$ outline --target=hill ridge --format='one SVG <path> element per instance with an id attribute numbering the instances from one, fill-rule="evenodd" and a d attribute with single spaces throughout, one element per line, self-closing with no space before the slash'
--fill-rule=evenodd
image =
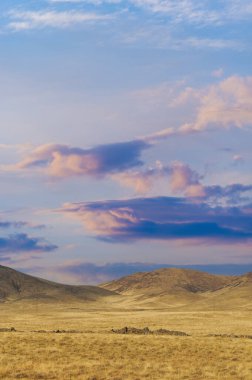
<path id="1" fill-rule="evenodd" d="M 80 301 L 95 301 L 102 298 L 115 295 L 115 293 L 97 286 L 87 285 L 80 285 L 82 286 L 62 284 L 33 276 L 17 271 L 14 269 L 0 265 L 0 302 L 23 300 L 33 300 L 37 299 L 51 301 Z"/>
<path id="2" fill-rule="evenodd" d="M 158 308 L 162 309 L 177 308 L 189 310 L 228 309 L 247 309 L 252 310 L 252 272 L 237 276 L 216 275 L 191 269 L 177 268 L 161 268 L 151 272 L 138 272 L 98 286 L 86 285 L 73 285 L 61 284 L 22 273 L 11 268 L 0 265 L 0 302 L 33 301 L 68 303 L 75 302 L 79 303 L 93 301 L 101 308 L 105 307 L 114 308 Z"/>
<path id="3" fill-rule="evenodd" d="M 192 269 L 178 268 L 163 268 L 148 272 L 140 272 L 109 282 L 99 285 L 108 290 L 114 291 L 124 296 L 132 297 L 140 305 L 154 305 L 162 307 L 170 306 L 177 307 L 201 307 L 205 308 L 220 307 L 223 305 L 228 308 L 235 307 L 242 307 L 246 305 L 252 308 L 252 274 L 251 272 L 238 276 L 234 276 L 216 275 Z"/>

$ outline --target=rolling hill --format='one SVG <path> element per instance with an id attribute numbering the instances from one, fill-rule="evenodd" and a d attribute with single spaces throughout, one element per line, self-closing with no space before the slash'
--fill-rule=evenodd
<path id="1" fill-rule="evenodd" d="M 102 309 L 106 302 L 106 308 L 135 309 L 141 308 L 154 309 L 168 309 L 205 310 L 226 310 L 241 309 L 252 310 L 252 272 L 241 276 L 226 276 L 216 275 L 189 269 L 165 268 L 149 272 L 136 273 L 98 286 L 77 286 L 60 284 L 31 276 L 0 265 L 0 302 L 5 303 L 16 301 L 36 301 L 60 303 L 83 302 L 93 301 Z"/>
<path id="2" fill-rule="evenodd" d="M 4 266 L 0 266 L 0 302 L 4 302 L 22 300 L 28 300 L 32 301 L 36 300 L 45 301 L 69 302 L 74 301 L 99 301 L 105 297 L 114 296 L 115 293 L 105 289 L 94 286 L 76 286 L 59 284 L 25 274 Z"/>
<path id="3" fill-rule="evenodd" d="M 139 305 L 145 305 L 151 307 L 184 307 L 194 309 L 211 309 L 216 308 L 220 309 L 247 308 L 252 308 L 252 272 L 241 276 L 229 276 L 213 275 L 208 273 L 188 269 L 170 268 L 163 268 L 156 271 L 139 273 L 124 277 L 117 280 L 99 285 L 105 289 L 116 292 L 132 299 Z"/>

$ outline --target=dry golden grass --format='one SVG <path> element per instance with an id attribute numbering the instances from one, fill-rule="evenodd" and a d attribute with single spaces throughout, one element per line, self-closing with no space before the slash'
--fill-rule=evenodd
<path id="1" fill-rule="evenodd" d="M 13 303 L 8 305 L 1 305 L 0 314 L 0 327 L 15 327 L 19 332 L 0 333 L 0 379 L 12 379 L 107 380 L 135 380 L 140 379 L 176 380 L 185 379 L 196 380 L 217 379 L 252 380 L 252 340 L 243 338 L 225 338 L 207 337 L 208 334 L 252 334 L 252 323 L 251 312 L 184 312 L 116 310 L 112 311 L 95 309 L 91 305 L 79 304 L 69 306 L 57 305 Z M 113 328 L 120 328 L 126 326 L 143 327 L 147 326 L 152 329 L 161 328 L 184 331 L 192 335 L 189 337 L 138 335 L 119 335 L 109 332 Z M 77 330 L 81 333 L 65 333 L 59 334 L 48 332 L 56 329 Z M 49 331 L 44 333 L 32 332 L 41 329 Z"/>
<path id="2" fill-rule="evenodd" d="M 0 378 L 5 379 L 87 379 L 93 380 L 122 379 L 136 380 L 142 379 L 251 379 L 252 373 L 251 357 L 252 353 L 251 342 L 244 340 L 237 342 L 237 340 L 216 338 L 187 338 L 144 336 L 120 336 L 105 334 L 44 334 L 26 333 L 10 334 L 4 333 L 1 337 L 1 343 Z"/>

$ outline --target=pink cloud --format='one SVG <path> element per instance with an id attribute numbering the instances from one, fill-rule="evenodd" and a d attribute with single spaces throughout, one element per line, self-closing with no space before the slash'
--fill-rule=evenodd
<path id="1" fill-rule="evenodd" d="M 202 244 L 205 240 L 209 243 L 224 242 L 251 242 L 252 237 L 251 222 L 251 209 L 248 207 L 213 207 L 204 202 L 191 202 L 187 199 L 171 197 L 153 197 L 151 198 L 138 198 L 122 200 L 93 202 L 83 202 L 71 204 L 65 204 L 59 212 L 77 219 L 83 224 L 85 229 L 98 238 L 108 241 L 118 241 L 124 242 L 138 240 L 161 240 L 190 241 L 194 244 Z"/>
<path id="2" fill-rule="evenodd" d="M 137 140 L 131 141 L 97 146 L 90 148 L 86 148 L 72 147 L 67 145 L 55 144 L 47 144 L 39 146 L 27 153 L 21 161 L 14 165 L 5 166 L 5 170 L 10 170 L 14 171 L 23 170 L 32 170 L 39 171 L 52 177 L 64 178 L 69 177 L 90 175 L 98 177 L 126 170 L 132 167 L 139 166 L 143 164 L 140 158 L 142 151 L 148 148 L 149 144 L 144 141 Z"/>
<path id="3" fill-rule="evenodd" d="M 179 162 L 173 162 L 171 166 L 171 188 L 173 193 L 185 192 L 188 188 L 188 187 L 192 185 L 197 185 L 197 186 L 201 185 L 199 183 L 200 177 L 197 172 L 193 171 L 189 166 L 183 163 Z"/>
<path id="4" fill-rule="evenodd" d="M 164 165 L 158 161 L 155 167 L 140 171 L 129 171 L 122 173 L 115 174 L 112 178 L 117 181 L 123 186 L 129 187 L 134 189 L 137 194 L 146 194 L 161 180 L 165 180 L 167 183 L 167 193 L 169 189 L 172 194 L 183 194 L 189 197 L 201 197 L 205 196 L 204 186 L 200 182 L 202 177 L 197 172 L 193 170 L 186 163 L 175 161 L 167 165 Z"/>
<path id="5" fill-rule="evenodd" d="M 169 127 L 145 137 L 145 141 L 154 142 L 176 135 L 183 135 L 201 132 L 209 128 L 216 127 L 227 128 L 231 126 L 241 128 L 248 126 L 252 127 L 252 77 L 231 76 L 215 84 L 202 88 L 197 88 L 187 87 L 170 102 L 170 106 L 177 107 L 181 107 L 189 104 L 191 109 L 192 119 L 187 121 L 178 127 Z"/>
<path id="6" fill-rule="evenodd" d="M 222 81 L 203 90 L 195 90 L 195 96 L 199 98 L 198 109 L 195 121 L 183 128 L 189 132 L 190 130 L 194 130 L 198 131 L 203 130 L 212 125 L 224 127 L 234 126 L 240 128 L 244 127 L 248 125 L 252 125 L 252 77 L 246 77 L 232 76 Z"/>
<path id="7" fill-rule="evenodd" d="M 115 234 L 117 229 L 120 229 L 125 227 L 131 223 L 133 224 L 137 222 L 137 219 L 134 215 L 131 209 L 127 207 L 122 207 L 114 209 L 109 210 L 97 209 L 95 213 L 87 208 L 80 209 L 78 204 L 64 204 L 62 211 L 66 216 L 77 219 L 84 225 L 85 229 L 90 232 L 96 234 L 100 236 L 106 236 L 109 232 Z"/>

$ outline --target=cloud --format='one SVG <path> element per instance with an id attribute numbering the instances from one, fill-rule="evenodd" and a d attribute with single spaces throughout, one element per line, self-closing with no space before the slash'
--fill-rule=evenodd
<path id="1" fill-rule="evenodd" d="M 66 275 L 83 284 L 100 284 L 109 281 L 113 279 L 132 274 L 137 272 L 150 271 L 163 267 L 163 265 L 154 264 L 136 263 L 108 263 L 103 265 L 99 265 L 91 263 L 75 262 L 69 262 L 59 266 L 57 269 L 63 276 Z"/>
<path id="2" fill-rule="evenodd" d="M 87 1 L 85 0 L 47 0 L 48 3 L 56 4 L 59 3 L 57 4 L 64 3 L 83 3 Z"/>
<path id="3" fill-rule="evenodd" d="M 41 238 L 35 237 L 31 237 L 23 233 L 18 234 L 14 234 L 7 237 L 0 237 L 0 253 L 11 253 L 15 254 L 21 252 L 21 253 L 30 252 L 50 252 L 58 248 L 57 246 L 49 243 L 45 240 Z"/>
<path id="4" fill-rule="evenodd" d="M 84 203 L 75 203 L 65 204 L 63 208 L 59 211 L 64 214 L 78 219 L 84 225 L 85 229 L 95 235 L 97 238 L 109 241 L 116 241 L 127 242 L 137 240 L 189 240 L 215 242 L 225 241 L 229 242 L 242 241 L 246 241 L 252 238 L 252 209 L 250 206 L 236 207 L 212 207 L 203 202 L 190 202 L 188 199 L 171 197 L 155 197 L 151 198 L 140 198 L 117 201 L 105 201 Z"/>
<path id="5" fill-rule="evenodd" d="M 0 221 L 0 228 L 5 229 L 14 227 L 15 228 L 20 228 L 25 227 L 27 226 L 27 222 L 17 221 Z"/>
<path id="6" fill-rule="evenodd" d="M 75 148 L 66 145 L 54 144 L 49 144 L 40 146 L 35 149 L 17 164 L 9 168 L 9 170 L 32 169 L 40 169 L 50 176 L 60 178 L 75 176 L 82 176 L 86 175 L 99 176 L 103 176 L 109 173 L 113 173 L 126 170 L 132 167 L 139 166 L 143 164 L 140 158 L 142 151 L 148 148 L 149 144 L 140 140 L 134 140 L 127 142 L 110 144 L 97 146 L 89 149 Z"/>
<path id="7" fill-rule="evenodd" d="M 11 228 L 15 228 L 19 229 L 27 227 L 27 228 L 36 229 L 43 229 L 47 227 L 43 224 L 36 224 L 30 223 L 23 221 L 6 221 L 0 220 L 0 228 L 4 229 Z"/>
<path id="8" fill-rule="evenodd" d="M 149 143 L 139 140 L 134 140 L 130 142 L 111 144 L 96 147 L 89 149 L 74 148 L 64 145 L 49 144 L 40 146 L 33 150 L 15 165 L 9 165 L 5 166 L 5 171 L 39 171 L 53 178 L 67 178 L 75 176 L 91 176 L 98 179 L 107 176 L 111 179 L 117 182 L 122 186 L 132 188 L 138 193 L 147 193 L 159 180 L 166 179 L 170 184 L 171 193 L 182 193 L 191 196 L 204 196 L 203 186 L 199 182 L 202 177 L 188 165 L 178 161 L 171 162 L 170 164 L 164 165 L 159 161 L 156 162 L 154 167 L 149 167 L 142 170 L 134 170 L 135 167 L 140 167 L 144 164 L 140 158 L 142 152 L 151 146 Z"/>
<path id="9" fill-rule="evenodd" d="M 166 166 L 159 162 L 156 163 L 156 167 L 141 171 L 130 171 L 113 175 L 113 179 L 118 181 L 121 185 L 132 188 L 139 194 L 147 194 L 160 180 L 165 179 L 167 182 L 167 190 L 170 189 L 171 194 L 176 195 L 183 195 L 189 198 L 200 198 L 201 200 L 218 201 L 222 202 L 225 201 L 231 204 L 235 204 L 247 200 L 244 193 L 252 192 L 252 185 L 247 185 L 236 183 L 224 186 L 216 185 L 205 185 L 201 182 L 205 177 L 194 170 L 188 165 L 182 162 L 175 161 Z"/>
<path id="10" fill-rule="evenodd" d="M 177 41 L 177 47 L 180 48 L 185 48 L 186 46 L 193 47 L 197 49 L 213 49 L 218 50 L 223 49 L 242 50 L 244 49 L 244 45 L 239 41 L 226 39 L 206 38 L 195 37 L 191 37 L 186 39 Z M 174 42 L 175 48 L 176 46 L 176 39 Z"/>
<path id="11" fill-rule="evenodd" d="M 234 162 L 239 163 L 244 161 L 244 159 L 242 155 L 240 154 L 236 154 L 232 156 L 234 157 L 232 158 Z"/>
<path id="12" fill-rule="evenodd" d="M 209 36 L 209 28 L 219 28 L 226 24 L 235 24 L 236 30 L 240 30 L 235 23 L 250 21 L 252 13 L 250 0 L 223 0 L 220 6 L 210 0 L 185 0 L 181 1 L 173 0 L 53 0 L 46 0 L 44 6 L 36 7 L 28 2 L 29 10 L 22 11 L 20 6 L 7 14 L 7 30 L 19 32 L 27 30 L 51 28 L 67 28 L 77 25 L 84 25 L 92 23 L 102 23 L 112 19 L 118 19 L 124 22 L 128 18 L 128 26 L 126 36 L 122 27 L 118 34 L 121 42 L 131 43 L 143 39 L 149 44 L 156 47 L 178 49 L 192 48 L 201 49 L 233 49 L 238 50 L 245 49 L 240 37 L 236 40 L 228 40 L 227 30 L 223 32 L 224 38 L 215 38 L 221 34 L 215 32 L 213 37 Z M 192 32 L 191 37 L 188 33 L 188 25 Z M 132 19 L 137 20 L 132 29 Z M 148 20 L 148 28 L 143 20 Z M 199 26 L 202 33 L 199 37 Z M 170 36 L 173 30 L 175 36 Z M 202 32 L 203 27 L 207 29 Z M 158 31 L 159 27 L 163 30 Z"/>
<path id="13" fill-rule="evenodd" d="M 97 146 L 87 149 L 71 147 L 67 145 L 57 144 L 47 144 L 39 146 L 25 156 L 23 160 L 13 167 L 13 169 L 23 169 L 40 167 L 45 169 L 49 175 L 57 177 L 66 177 L 74 175 L 83 175 L 88 174 L 95 175 L 124 171 L 143 164 L 140 158 L 142 152 L 150 146 L 173 136 L 184 135 L 201 132 L 212 127 L 218 128 L 223 127 L 225 128 L 233 126 L 239 128 L 252 126 L 252 77 L 246 77 L 232 76 L 218 83 L 199 89 L 188 87 L 176 96 L 166 85 L 158 89 L 148 90 L 146 95 L 152 99 L 163 97 L 166 89 L 169 93 L 168 99 L 171 99 L 167 106 L 181 108 L 189 102 L 196 114 L 195 120 L 190 120 L 176 128 L 171 126 L 148 135 L 129 141 Z M 143 98 L 143 91 L 138 94 Z"/>
<path id="14" fill-rule="evenodd" d="M 186 194 L 190 194 L 192 196 L 203 196 L 204 194 L 203 187 L 199 182 L 200 178 L 199 174 L 195 171 L 194 171 L 187 165 L 183 163 L 179 162 L 174 162 L 171 166 L 172 169 L 171 174 L 171 188 L 173 192 L 173 193 L 186 192 Z"/>
<path id="15" fill-rule="evenodd" d="M 239 203 L 242 202 L 247 201 L 252 197 L 248 198 L 244 197 L 244 193 L 252 192 L 252 185 L 246 185 L 237 183 L 229 185 L 225 186 L 214 185 L 210 186 L 205 186 L 204 188 L 205 198 L 210 198 L 215 200 L 216 201 L 226 199 L 228 203 L 233 204 Z"/>
<path id="16" fill-rule="evenodd" d="M 14 21 L 9 21 L 8 28 L 14 31 L 18 31 L 34 29 L 39 29 L 48 27 L 53 28 L 65 28 L 70 27 L 77 24 L 83 24 L 103 21 L 107 20 L 112 19 L 112 15 L 103 14 L 91 13 L 80 11 L 65 11 L 43 10 L 38 11 L 14 11 L 10 12 L 10 19 Z"/>
<path id="17" fill-rule="evenodd" d="M 173 23 L 186 23 L 198 25 L 221 25 L 231 21 L 247 20 L 252 13 L 252 8 L 250 0 L 231 0 L 222 2 L 221 7 L 217 7 L 211 0 L 206 0 L 202 1 L 198 0 L 185 0 L 181 1 L 173 0 L 131 0 L 126 2 L 126 3 L 121 0 L 48 0 L 49 3 L 54 4 L 71 4 L 90 3 L 94 5 L 101 5 L 109 3 L 119 4 L 121 3 L 124 7 L 129 5 L 132 11 L 132 6 L 134 6 L 155 14 L 161 14 L 165 15 L 173 21 Z"/>
<path id="18" fill-rule="evenodd" d="M 202 182 L 204 176 L 199 174 L 188 165 L 182 162 L 176 161 L 173 162 L 168 165 L 164 165 L 158 161 L 155 167 L 140 171 L 133 170 L 115 174 L 112 177 L 112 179 L 119 182 L 122 186 L 126 187 L 133 188 L 137 194 L 146 194 L 149 192 L 163 180 L 167 181 L 167 193 L 170 193 L 174 195 L 182 195 L 191 198 L 212 202 L 219 203 L 238 204 L 247 201 L 251 198 L 251 194 L 247 194 L 252 192 L 252 185 L 247 185 L 236 183 L 224 186 L 216 185 L 204 185 Z M 240 162 L 243 158 L 238 157 L 236 161 Z"/>
<path id="19" fill-rule="evenodd" d="M 18 171 L 23 170 L 41 172 L 53 178 L 67 178 L 75 176 L 89 176 L 100 178 L 107 176 L 125 186 L 134 188 L 137 193 L 147 193 L 157 179 L 168 178 L 172 195 L 180 193 L 190 197 L 203 197 L 209 193 L 201 183 L 202 177 L 187 165 L 179 162 L 175 162 L 168 164 L 162 164 L 158 163 L 153 167 L 146 168 L 142 170 L 132 170 L 145 164 L 140 157 L 144 151 L 154 145 L 168 138 L 195 133 L 201 133 L 212 128 L 226 128 L 230 127 L 243 128 L 252 126 L 252 77 L 246 77 L 232 76 L 217 83 L 202 89 L 197 89 L 189 87 L 171 99 L 169 106 L 182 108 L 188 103 L 194 110 L 195 118 L 177 127 L 169 127 L 146 136 L 139 137 L 131 141 L 121 142 L 85 148 L 75 147 L 59 144 L 46 144 L 24 153 L 24 158 L 16 164 L 2 166 L 2 171 Z M 168 90 L 170 98 L 173 92 L 166 85 L 159 90 L 155 89 L 153 94 L 149 89 L 148 96 L 152 98 L 164 96 L 163 92 Z M 239 157 L 235 157 L 237 163 Z"/>
<path id="20" fill-rule="evenodd" d="M 14 165 L 5 166 L 5 170 L 10 171 L 33 171 L 42 173 L 54 178 L 62 179 L 77 176 L 83 177 L 87 176 L 99 179 L 107 177 L 117 182 L 124 187 L 133 188 L 136 193 L 141 194 L 146 194 L 161 181 L 167 181 L 167 193 L 178 195 L 183 195 L 189 198 L 196 198 L 218 200 L 224 199 L 230 203 L 237 203 L 243 199 L 242 193 L 251 191 L 251 185 L 233 184 L 227 186 L 211 185 L 204 185 L 202 181 L 204 177 L 194 170 L 187 164 L 179 161 L 174 161 L 165 165 L 158 160 L 153 167 L 149 167 L 141 170 L 136 170 L 133 168 L 145 165 L 141 159 L 142 152 L 151 147 L 150 143 L 140 139 L 127 142 L 102 145 L 87 149 L 80 148 L 57 144 L 48 144 L 39 146 L 27 154 L 21 161 Z M 45 226 L 34 226 L 26 224 L 27 227 L 42 228 Z M 22 222 L 23 227 L 26 222 Z"/>
<path id="21" fill-rule="evenodd" d="M 193 120 L 189 120 L 177 127 L 168 127 L 164 129 L 142 137 L 143 140 L 150 143 L 155 143 L 161 140 L 175 136 L 181 136 L 195 133 L 199 133 L 209 129 L 226 128 L 234 127 L 239 128 L 252 127 L 252 77 L 231 76 L 217 83 L 203 88 L 197 88 L 187 87 L 181 92 L 172 98 L 170 88 L 166 96 L 169 101 L 166 107 L 175 107 L 180 108 L 182 113 L 183 107 L 189 105 L 191 109 L 191 113 L 196 115 Z M 162 101 L 164 96 L 164 86 L 159 87 L 163 89 L 162 92 L 156 90 L 158 88 L 148 89 L 145 95 L 152 99 L 152 102 Z"/>
<path id="22" fill-rule="evenodd" d="M 250 0 L 231 0 L 222 2 L 221 7 L 217 7 L 215 3 L 211 0 L 185 0 L 181 1 L 173 0 L 132 0 L 132 3 L 139 7 L 143 8 L 152 12 L 164 14 L 170 17 L 174 23 L 186 23 L 198 25 L 222 25 L 231 21 L 238 21 L 248 19 L 252 12 L 252 8 Z"/>
<path id="23" fill-rule="evenodd" d="M 186 132 L 200 131 L 212 126 L 219 127 L 230 127 L 232 126 L 240 128 L 248 126 L 252 127 L 252 77 L 246 77 L 232 76 L 218 83 L 210 86 L 202 90 L 192 90 L 189 95 L 197 99 L 197 106 L 198 110 L 196 118 L 194 122 L 186 124 L 180 127 L 180 130 Z M 181 97 L 185 101 L 190 100 L 186 97 L 182 93 Z"/>
<path id="24" fill-rule="evenodd" d="M 56 4 L 86 4 L 101 5 L 105 3 L 106 4 L 118 4 L 122 2 L 121 0 L 46 0 L 49 2 L 47 3 Z"/>
<path id="25" fill-rule="evenodd" d="M 225 49 L 238 51 L 242 51 L 246 49 L 246 44 L 238 38 L 236 39 L 209 37 L 205 38 L 196 34 L 188 36 L 188 34 L 180 36 L 175 32 L 175 25 L 170 25 L 170 30 L 167 30 L 167 24 L 160 25 L 144 27 L 144 26 L 128 31 L 121 36 L 121 41 L 127 45 L 134 44 L 141 42 L 145 42 L 149 46 L 161 49 L 166 49 L 178 51 L 188 51 L 193 48 L 197 50 L 221 50 Z"/>
<path id="26" fill-rule="evenodd" d="M 224 69 L 222 68 L 223 67 L 219 68 L 215 70 L 212 72 L 212 76 L 216 78 L 220 78 L 223 77 L 224 73 Z"/>
<path id="27" fill-rule="evenodd" d="M 185 106 L 190 106 L 191 114 L 195 116 L 189 120 L 177 127 L 171 126 L 146 136 L 142 136 L 142 140 L 152 144 L 174 136 L 185 136 L 190 134 L 203 132 L 210 129 L 235 127 L 240 129 L 247 127 L 251 128 L 252 124 L 252 77 L 231 76 L 217 83 L 203 88 L 197 88 L 187 87 L 178 94 L 176 87 L 174 92 L 165 84 L 151 89 L 142 90 L 137 93 L 144 98 L 144 101 L 150 100 L 154 104 L 161 104 L 165 101 L 165 108 L 180 108 L 181 112 Z"/>
<path id="28" fill-rule="evenodd" d="M 169 20 L 169 28 L 178 29 L 177 25 L 182 25 L 186 27 L 188 25 L 195 27 L 217 27 L 227 24 L 250 20 L 252 13 L 252 9 L 250 0 L 238 0 L 222 1 L 221 6 L 218 6 L 210 0 L 185 0 L 181 1 L 173 0 L 130 0 L 126 1 L 118 0 L 47 0 L 47 6 L 37 10 L 31 10 L 25 11 L 15 10 L 9 13 L 10 21 L 7 28 L 17 31 L 41 28 L 65 28 L 77 24 L 89 23 L 105 21 L 115 17 L 110 10 L 110 14 L 101 14 L 96 12 L 98 7 L 104 9 L 107 5 L 114 6 L 114 9 L 120 13 L 128 14 L 130 19 L 134 15 L 139 16 L 139 9 L 146 17 L 146 14 L 161 25 L 159 16 L 162 15 L 167 31 L 167 23 Z M 175 39 L 174 43 L 175 47 L 186 44 L 197 48 L 206 46 L 216 48 L 230 47 L 233 48 L 234 42 L 225 40 L 206 38 L 198 38 L 194 36 L 187 38 Z M 86 12 L 82 10 L 85 6 L 94 7 L 94 12 Z M 63 10 L 57 11 L 58 8 Z"/>
<path id="29" fill-rule="evenodd" d="M 112 175 L 112 179 L 118 182 L 121 186 L 126 187 L 133 188 L 137 194 L 138 193 L 143 194 L 148 192 L 154 186 L 155 182 L 163 178 L 171 175 L 171 167 L 168 165 L 164 166 L 161 162 L 157 161 L 155 167 L 150 167 L 142 171 L 138 170 L 132 170 L 124 172 L 120 172 Z"/>
<path id="30" fill-rule="evenodd" d="M 165 179 L 169 182 L 171 191 L 173 194 L 182 193 L 192 197 L 201 197 L 205 196 L 203 185 L 199 182 L 202 177 L 195 171 L 191 169 L 188 165 L 178 161 L 174 161 L 168 165 L 163 165 L 161 162 L 157 161 L 155 167 L 151 167 L 145 170 L 139 171 L 133 171 L 133 170 L 113 175 L 112 178 L 124 186 L 133 188 L 138 193 L 147 193 L 160 179 Z"/>
<path id="31" fill-rule="evenodd" d="M 185 269 L 190 269 L 209 272 L 209 273 L 225 275 L 240 275 L 252 271 L 252 264 L 232 264 L 202 265 L 181 265 L 159 264 L 138 262 L 130 263 L 120 262 L 101 264 L 102 265 L 91 263 L 74 261 L 65 263 L 55 268 L 54 277 L 55 273 L 59 274 L 59 278 L 64 278 L 64 280 L 80 284 L 99 284 L 103 283 L 139 272 L 148 272 L 160 269 L 161 268 L 172 268 L 177 267 Z M 32 274 L 32 270 L 28 272 Z"/>

